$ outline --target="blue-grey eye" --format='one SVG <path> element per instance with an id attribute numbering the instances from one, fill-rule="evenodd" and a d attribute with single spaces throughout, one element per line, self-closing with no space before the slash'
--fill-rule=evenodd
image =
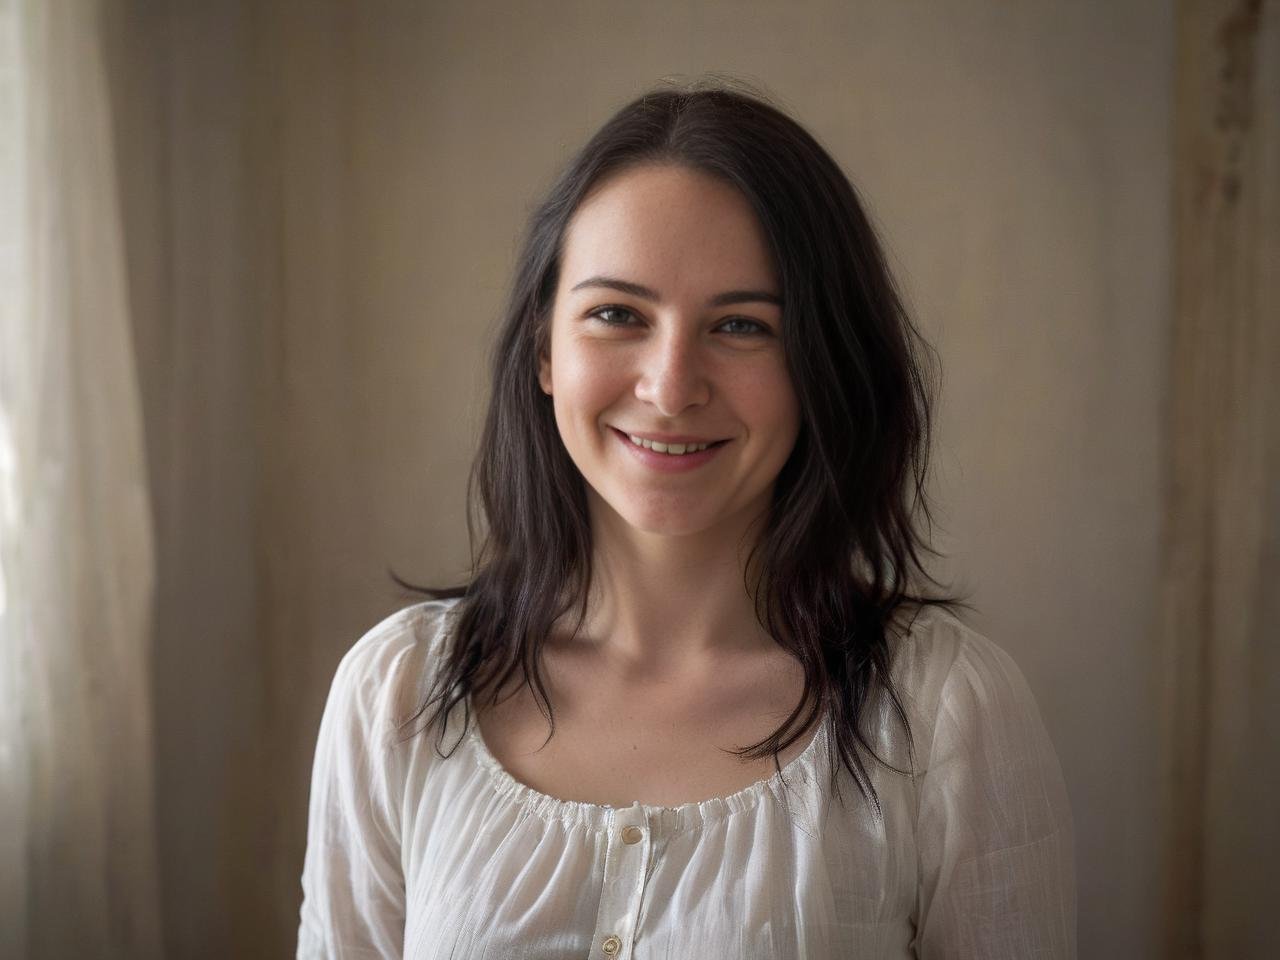
<path id="1" fill-rule="evenodd" d="M 619 314 L 625 317 L 633 317 L 631 311 L 625 308 L 617 306 L 604 306 L 592 312 L 588 316 L 598 319 L 603 323 L 610 326 L 620 326 L 625 325 L 623 321 L 619 320 L 611 320 L 606 317 L 610 314 Z"/>
<path id="2" fill-rule="evenodd" d="M 721 325 L 724 327 L 734 324 L 744 324 L 748 325 L 749 329 L 733 331 L 728 331 L 737 335 L 751 335 L 770 332 L 767 327 L 759 322 L 748 318 L 735 317 L 727 320 Z"/>

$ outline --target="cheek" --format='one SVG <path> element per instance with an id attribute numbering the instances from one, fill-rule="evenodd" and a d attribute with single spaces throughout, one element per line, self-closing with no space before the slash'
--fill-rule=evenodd
<path id="1" fill-rule="evenodd" d="M 553 374 L 558 406 L 562 404 L 568 415 L 590 416 L 597 412 L 597 408 L 614 400 L 622 384 L 623 374 L 611 364 L 608 356 L 577 345 L 568 344 L 552 362 Z"/>
<path id="2" fill-rule="evenodd" d="M 791 434 L 798 432 L 799 418 L 799 403 L 785 368 L 772 368 L 760 371 L 748 382 L 741 385 L 739 394 L 751 414 L 753 420 L 772 433 Z"/>

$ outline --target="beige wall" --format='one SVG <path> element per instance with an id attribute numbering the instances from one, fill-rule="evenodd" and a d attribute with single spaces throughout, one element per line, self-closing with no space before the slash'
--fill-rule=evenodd
<path id="1" fill-rule="evenodd" d="M 948 570 L 974 589 L 978 626 L 1011 652 L 1029 676 L 1062 759 L 1077 819 L 1082 957 L 1153 957 L 1157 887 L 1156 702 L 1152 673 L 1168 343 L 1172 16 L 1169 3 L 617 3 L 172 3 L 166 12 L 134 0 L 114 13 L 115 73 L 135 315 L 144 372 L 161 575 L 157 672 L 158 779 L 166 934 L 172 956 L 284 956 L 295 933 L 308 771 L 322 701 L 337 658 L 375 618 L 399 604 L 385 568 L 411 578 L 455 578 L 467 563 L 462 491 L 485 392 L 483 359 L 525 213 L 560 163 L 617 105 L 659 77 L 719 70 L 759 81 L 831 149 L 869 201 L 921 324 L 941 352 L 945 378 L 935 462 Z"/>

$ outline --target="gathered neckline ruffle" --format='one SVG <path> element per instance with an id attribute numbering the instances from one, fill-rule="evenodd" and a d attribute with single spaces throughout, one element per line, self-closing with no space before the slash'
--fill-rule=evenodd
<path id="1" fill-rule="evenodd" d="M 549 795 L 519 781 L 500 763 L 487 746 L 473 712 L 466 737 L 479 764 L 489 777 L 496 793 L 543 819 L 579 825 L 595 830 L 608 830 L 620 811 L 640 809 L 656 834 L 669 836 L 702 826 L 754 808 L 764 799 L 771 798 L 786 806 L 793 804 L 797 795 L 796 786 L 815 784 L 818 770 L 817 759 L 827 740 L 827 723 L 824 717 L 805 748 L 774 774 L 727 795 L 670 806 L 646 804 L 637 801 L 628 807 L 565 799 Z"/>

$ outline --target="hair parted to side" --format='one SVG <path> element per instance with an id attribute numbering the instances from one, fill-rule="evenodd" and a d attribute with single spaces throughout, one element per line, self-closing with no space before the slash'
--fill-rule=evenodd
<path id="1" fill-rule="evenodd" d="M 907 316 L 874 230 L 852 184 L 822 146 L 800 125 L 739 81 L 716 79 L 688 84 L 663 83 L 620 108 L 571 160 L 531 216 L 522 241 L 510 296 L 491 357 L 492 394 L 468 486 L 468 530 L 473 550 L 470 581 L 457 587 L 419 587 L 391 574 L 404 589 L 435 599 L 462 598 L 453 611 L 453 641 L 437 669 L 435 682 L 407 726 L 431 711 L 428 728 L 464 703 L 464 732 L 472 720 L 466 698 L 494 703 L 513 675 L 529 684 L 554 736 L 554 716 L 539 668 L 541 647 L 556 622 L 577 606 L 576 632 L 584 621 L 591 584 L 592 539 L 583 478 L 560 440 L 551 399 L 538 387 L 538 356 L 548 349 L 551 317 L 567 223 L 589 192 L 607 178 L 640 164 L 678 164 L 712 175 L 740 190 L 758 216 L 775 261 L 783 302 L 785 356 L 802 415 L 794 451 L 777 478 L 770 514 L 746 566 L 759 571 L 749 590 L 761 624 L 805 669 L 805 695 L 783 725 L 765 740 L 734 752 L 750 761 L 777 754 L 794 743 L 826 708 L 835 795 L 841 762 L 878 815 L 880 807 L 867 764 L 873 761 L 905 774 L 878 755 L 865 732 L 874 699 L 884 693 L 910 744 L 910 726 L 890 676 L 889 624 L 900 608 L 970 606 L 960 598 L 908 592 L 917 577 L 941 586 L 924 568 L 921 554 L 939 555 L 916 527 L 917 511 L 933 530 L 926 486 L 934 382 L 924 361 L 933 352 Z M 476 550 L 476 491 L 488 530 Z"/>

